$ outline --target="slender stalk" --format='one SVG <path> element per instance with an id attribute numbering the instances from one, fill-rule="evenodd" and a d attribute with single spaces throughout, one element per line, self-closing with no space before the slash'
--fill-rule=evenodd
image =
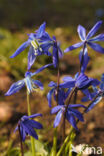
<path id="1" fill-rule="evenodd" d="M 30 137 L 31 141 L 31 146 L 32 152 L 32 156 L 36 156 L 35 147 L 35 139 L 32 137 Z M 31 115 L 31 108 L 29 98 L 29 94 L 27 89 L 27 105 L 28 111 L 28 115 Z"/>
<path id="2" fill-rule="evenodd" d="M 24 156 L 23 147 L 21 134 L 20 129 L 20 125 L 18 125 L 19 132 L 20 140 L 20 144 L 21 152 L 21 156 Z"/>
<path id="3" fill-rule="evenodd" d="M 63 145 L 61 147 L 56 155 L 56 156 L 60 156 L 64 149 L 65 149 L 66 145 L 69 141 L 71 133 L 73 132 L 74 128 L 72 127 L 69 134 L 64 141 Z"/>

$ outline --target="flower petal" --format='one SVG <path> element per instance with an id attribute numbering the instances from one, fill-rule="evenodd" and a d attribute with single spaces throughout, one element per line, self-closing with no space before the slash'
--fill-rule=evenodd
<path id="1" fill-rule="evenodd" d="M 71 108 L 81 107 L 86 108 L 84 105 L 80 104 L 71 104 L 67 107 L 70 109 Z"/>
<path id="2" fill-rule="evenodd" d="M 54 128 L 58 126 L 61 120 L 61 118 L 63 114 L 63 110 L 61 109 L 57 114 L 55 119 L 54 122 Z"/>
<path id="3" fill-rule="evenodd" d="M 36 55 L 35 57 L 34 52 L 35 54 L 33 46 L 30 46 L 30 48 L 28 54 L 28 69 L 29 71 L 31 67 L 34 63 L 36 59 Z"/>
<path id="4" fill-rule="evenodd" d="M 75 81 L 71 76 L 65 76 L 63 79 L 64 82 Z"/>
<path id="5" fill-rule="evenodd" d="M 75 81 L 68 81 L 70 82 L 65 82 L 61 84 L 60 83 L 60 88 L 70 88 L 75 86 Z"/>
<path id="6" fill-rule="evenodd" d="M 87 40 L 90 42 L 91 42 L 104 41 L 104 34 L 100 34 L 100 35 L 95 36 L 97 37 L 92 37 L 94 38 Z"/>
<path id="7" fill-rule="evenodd" d="M 79 119 L 79 120 L 83 122 L 84 120 L 83 116 L 78 110 L 71 108 L 71 113 L 73 113 L 73 115 Z"/>
<path id="8" fill-rule="evenodd" d="M 51 81 L 48 85 L 50 87 L 57 87 L 57 84 L 55 82 Z"/>
<path id="9" fill-rule="evenodd" d="M 82 46 L 84 43 L 82 42 L 78 42 L 80 43 L 77 43 L 69 47 L 64 50 L 65 53 L 78 48 Z"/>
<path id="10" fill-rule="evenodd" d="M 11 57 L 10 55 L 10 58 L 14 58 L 15 57 L 23 51 L 25 50 L 23 49 L 25 49 L 30 45 L 30 41 L 27 41 L 23 43 L 15 52 Z"/>
<path id="11" fill-rule="evenodd" d="M 56 113 L 63 107 L 65 106 L 59 105 L 57 106 L 55 106 L 55 107 L 51 109 L 51 114 L 55 114 Z"/>
<path id="12" fill-rule="evenodd" d="M 41 124 L 38 122 L 33 120 L 29 120 L 27 121 L 26 122 L 27 122 L 26 125 L 27 124 L 34 128 L 38 129 L 42 129 L 43 128 L 42 124 Z M 24 120 L 24 125 L 25 123 L 25 121 Z"/>
<path id="13" fill-rule="evenodd" d="M 89 32 L 87 36 L 87 40 L 95 34 L 100 27 L 102 23 L 102 21 L 98 21 Z"/>
<path id="14" fill-rule="evenodd" d="M 83 26 L 79 25 L 77 29 L 77 31 L 81 40 L 84 41 L 86 38 L 86 30 Z"/>
<path id="15" fill-rule="evenodd" d="M 44 88 L 42 83 L 38 80 L 33 80 L 32 78 L 32 82 L 36 85 L 39 86 L 39 87 L 42 91 Z"/>
<path id="16" fill-rule="evenodd" d="M 84 57 L 83 54 L 83 50 L 80 51 L 79 58 L 81 64 L 82 61 L 81 72 L 84 73 L 85 72 L 87 65 L 90 59 L 89 55 L 88 57 L 87 47 L 86 46 L 84 53 Z M 82 60 L 82 55 L 83 57 L 83 63 Z"/>
<path id="17" fill-rule="evenodd" d="M 26 117 L 28 117 L 28 119 L 37 117 L 38 116 L 42 116 L 42 114 L 40 113 L 36 113 L 38 114 L 34 114 Z"/>
<path id="18" fill-rule="evenodd" d="M 104 54 L 104 48 L 99 45 L 100 44 L 89 42 L 87 42 L 90 47 L 94 50 L 96 51 Z"/>
<path id="19" fill-rule="evenodd" d="M 94 100 L 86 110 L 85 112 L 87 113 L 88 112 L 98 103 L 101 101 L 102 97 L 103 96 L 100 96 L 95 99 L 97 100 Z"/>
<path id="20" fill-rule="evenodd" d="M 67 111 L 66 116 L 66 117 L 69 123 L 77 130 L 78 130 L 77 126 L 76 125 L 76 121 L 72 113 L 69 114 Z"/>
<path id="21" fill-rule="evenodd" d="M 49 107 L 51 107 L 52 99 L 52 95 L 55 89 L 54 88 L 52 89 L 48 92 L 47 97 Z"/>
<path id="22" fill-rule="evenodd" d="M 28 123 L 28 121 L 26 124 L 26 121 L 24 125 L 24 122 L 21 123 L 26 133 L 28 133 L 28 134 L 36 139 L 38 139 L 38 137 L 35 131 Z"/>
<path id="23" fill-rule="evenodd" d="M 12 84 L 10 88 L 7 92 L 7 93 L 4 94 L 7 96 L 11 95 L 19 91 L 25 84 L 24 80 L 19 80 L 21 81 L 17 81 L 17 82 Z"/>
<path id="24" fill-rule="evenodd" d="M 36 38 L 41 38 L 45 31 L 46 23 L 45 21 L 41 26 L 40 24 L 40 26 L 36 33 Z"/>

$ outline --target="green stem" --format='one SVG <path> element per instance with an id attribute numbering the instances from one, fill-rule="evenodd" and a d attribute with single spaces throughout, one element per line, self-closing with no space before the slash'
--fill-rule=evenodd
<path id="1" fill-rule="evenodd" d="M 69 156 L 72 156 L 72 147 L 75 136 L 75 132 L 73 131 L 71 134 L 69 144 Z"/>
<path id="2" fill-rule="evenodd" d="M 36 156 L 35 147 L 35 139 L 32 137 L 30 137 L 31 141 L 31 146 L 32 152 L 32 156 Z M 28 114 L 30 117 L 31 113 L 31 108 L 29 100 L 29 93 L 27 89 L 27 102 Z"/>
<path id="3" fill-rule="evenodd" d="M 56 156 L 57 144 L 57 128 L 58 127 L 54 128 L 54 134 L 53 141 L 53 145 L 52 149 L 51 156 Z"/>
<path id="4" fill-rule="evenodd" d="M 69 142 L 70 136 L 72 133 L 74 129 L 72 126 L 69 134 L 66 138 L 63 144 L 59 150 L 56 156 L 60 156 L 63 151 L 65 148 L 67 143 Z"/>

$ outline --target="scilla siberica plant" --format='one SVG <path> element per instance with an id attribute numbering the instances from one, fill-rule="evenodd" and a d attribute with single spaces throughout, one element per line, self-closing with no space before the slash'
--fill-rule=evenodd
<path id="1" fill-rule="evenodd" d="M 85 71 L 89 62 L 90 58 L 88 55 L 87 45 L 97 52 L 104 53 L 104 49 L 98 44 L 94 42 L 104 41 L 104 34 L 97 35 L 96 37 L 92 37 L 97 31 L 100 27 L 103 21 L 98 21 L 86 36 L 86 30 L 83 26 L 79 25 L 77 30 L 80 38 L 82 42 L 80 42 L 68 47 L 63 53 L 61 49 L 59 42 L 57 42 L 55 35 L 51 38 L 45 30 L 46 24 L 45 22 L 33 33 L 28 34 L 28 40 L 23 43 L 15 52 L 11 57 L 12 59 L 18 55 L 27 48 L 29 47 L 28 58 L 28 70 L 25 74 L 25 78 L 17 82 L 12 84 L 10 88 L 5 95 L 8 96 L 13 94 L 19 91 L 22 87 L 26 86 L 27 94 L 27 104 L 28 116 L 26 115 L 19 120 L 15 131 L 19 131 L 21 146 L 21 152 L 22 156 L 24 155 L 23 146 L 22 142 L 26 141 L 25 140 L 28 134 L 31 138 L 32 156 L 36 156 L 36 151 L 34 141 L 35 143 L 35 139 L 39 139 L 35 129 L 41 129 L 44 127 L 38 122 L 32 119 L 38 116 L 42 116 L 42 114 L 31 114 L 31 109 L 29 100 L 29 96 L 35 89 L 39 88 L 43 90 L 43 84 L 38 80 L 34 80 L 34 76 L 48 67 L 53 65 L 57 70 L 57 82 L 51 81 L 49 84 L 50 90 L 47 95 L 48 102 L 50 109 L 52 106 L 52 95 L 57 105 L 50 110 L 51 114 L 56 114 L 53 126 L 54 128 L 53 145 L 51 150 L 49 154 L 51 156 L 59 156 L 64 155 L 62 156 L 72 155 L 71 146 L 69 145 L 73 142 L 72 136 L 76 130 L 79 130 L 77 125 L 79 121 L 84 122 L 84 114 L 90 111 L 96 104 L 100 102 L 104 95 L 104 73 L 102 76 L 101 81 L 93 78 L 88 77 L 85 73 Z M 79 56 L 80 67 L 79 72 L 75 74 L 74 78 L 67 76 L 63 78 L 63 82 L 60 84 L 60 71 L 59 62 L 64 53 L 71 51 L 82 46 Z M 29 71 L 34 63 L 37 57 L 42 57 L 43 54 L 47 55 L 52 58 L 52 63 L 45 65 L 33 73 Z M 62 120 L 62 133 L 63 138 L 60 147 L 57 148 L 57 137 L 58 139 L 57 128 L 61 121 Z M 85 96 L 81 100 L 82 102 L 86 102 L 90 101 L 86 107 L 84 104 L 77 103 L 77 98 L 79 90 L 83 92 Z M 70 125 L 71 125 L 70 132 L 67 137 L 65 133 L 66 125 L 65 127 L 66 118 Z M 83 108 L 83 113 L 78 109 L 81 107 Z M 88 91 L 92 87 L 93 92 Z M 75 100 L 72 102 L 72 98 Z"/>

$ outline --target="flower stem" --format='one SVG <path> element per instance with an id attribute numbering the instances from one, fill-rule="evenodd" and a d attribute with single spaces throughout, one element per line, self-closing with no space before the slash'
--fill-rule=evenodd
<path id="1" fill-rule="evenodd" d="M 63 145 L 61 147 L 56 155 L 56 156 L 60 156 L 63 151 L 65 148 L 67 143 L 69 142 L 70 136 L 74 129 L 72 126 L 69 134 L 64 141 Z"/>
<path id="2" fill-rule="evenodd" d="M 32 137 L 30 137 L 31 141 L 32 154 L 32 156 L 36 156 L 35 147 L 35 139 Z M 31 110 L 29 98 L 29 93 L 27 89 L 27 105 L 28 111 L 28 115 L 31 115 Z"/>
<path id="3" fill-rule="evenodd" d="M 18 125 L 19 132 L 20 140 L 21 153 L 21 156 L 24 156 L 23 147 L 21 134 L 20 129 L 20 125 Z"/>

